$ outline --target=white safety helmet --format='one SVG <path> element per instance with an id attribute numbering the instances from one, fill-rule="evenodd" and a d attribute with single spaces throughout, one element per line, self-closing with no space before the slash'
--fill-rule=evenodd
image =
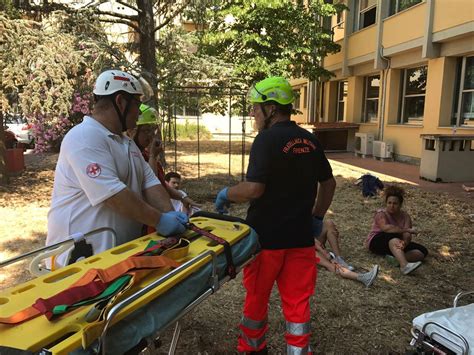
<path id="1" fill-rule="evenodd" d="M 100 74 L 97 78 L 94 86 L 93 93 L 98 96 L 106 96 L 111 95 L 119 91 L 124 91 L 133 95 L 140 95 L 140 101 L 144 102 L 148 101 L 153 93 L 150 85 L 145 79 L 141 77 L 137 79 L 133 76 L 125 72 L 118 70 L 106 70 Z"/>

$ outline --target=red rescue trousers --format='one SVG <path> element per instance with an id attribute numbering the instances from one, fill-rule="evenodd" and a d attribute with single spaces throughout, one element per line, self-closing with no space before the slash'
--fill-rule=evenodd
<path id="1" fill-rule="evenodd" d="M 249 352 L 261 350 L 266 347 L 265 333 L 268 329 L 267 318 L 269 297 L 273 286 L 276 280 L 282 303 L 283 313 L 286 320 L 286 331 L 285 336 L 288 354 L 306 354 L 310 351 L 309 347 L 310 333 L 310 305 L 309 300 L 315 289 L 317 274 L 316 260 L 314 247 L 272 250 L 262 250 L 253 262 L 243 269 L 243 284 L 247 291 L 244 305 L 243 316 L 240 326 L 241 332 L 238 341 L 238 352 Z"/>

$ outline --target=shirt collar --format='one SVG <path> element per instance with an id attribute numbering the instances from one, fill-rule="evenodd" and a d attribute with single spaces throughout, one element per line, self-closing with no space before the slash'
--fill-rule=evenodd
<path id="1" fill-rule="evenodd" d="M 120 141 L 124 139 L 128 141 L 132 140 L 127 136 L 122 133 L 122 134 L 118 135 L 112 132 L 108 129 L 101 123 L 92 117 L 90 116 L 84 116 L 83 121 L 86 125 L 89 125 L 103 132 L 104 132 L 104 134 L 113 139 L 119 140 Z"/>

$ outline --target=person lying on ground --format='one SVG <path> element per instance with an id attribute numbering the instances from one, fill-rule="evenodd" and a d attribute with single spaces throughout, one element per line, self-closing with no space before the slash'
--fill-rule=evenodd
<path id="1" fill-rule="evenodd" d="M 410 273 L 420 266 L 422 261 L 428 254 L 427 248 L 422 245 L 412 241 L 412 239 L 418 232 L 413 228 L 411 219 L 408 213 L 402 210 L 402 205 L 404 201 L 404 190 L 396 186 L 389 186 L 384 189 L 385 203 L 385 208 L 377 210 L 374 216 L 372 228 L 367 238 L 366 245 L 371 252 L 378 255 L 391 255 L 395 257 L 399 263 L 402 274 L 406 275 Z"/>
<path id="2" fill-rule="evenodd" d="M 326 245 L 326 241 L 327 241 L 332 251 L 329 253 L 333 255 L 331 257 L 335 262 L 353 272 L 354 267 L 348 264 L 341 255 L 340 245 L 339 243 L 340 235 L 338 230 L 335 224 L 332 220 L 328 219 L 324 219 L 321 233 L 319 235 L 315 235 L 315 237 L 325 249 Z M 315 228 L 315 232 L 317 232 L 319 228 Z"/>
<path id="3" fill-rule="evenodd" d="M 363 273 L 358 273 L 344 266 L 337 262 L 335 258 L 326 250 L 320 241 L 316 239 L 315 242 L 316 257 L 320 259 L 318 264 L 325 268 L 329 271 L 335 273 L 343 278 L 354 280 L 363 283 L 367 288 L 371 286 L 376 279 L 379 270 L 379 266 L 375 265 L 370 271 Z"/>

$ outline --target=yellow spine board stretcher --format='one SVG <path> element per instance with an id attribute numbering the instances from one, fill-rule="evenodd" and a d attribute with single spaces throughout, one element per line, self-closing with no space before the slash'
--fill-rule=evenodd
<path id="1" fill-rule="evenodd" d="M 104 325 L 104 321 L 89 323 L 84 319 L 93 305 L 89 305 L 77 309 L 50 321 L 42 315 L 17 325 L 10 325 L 0 324 L 0 345 L 30 351 L 39 351 L 44 348 L 48 348 L 53 354 L 66 354 L 80 347 L 86 348 L 96 339 L 100 336 Z M 0 317 L 7 317 L 30 306 L 39 298 L 48 298 L 64 290 L 79 279 L 90 268 L 106 268 L 117 263 L 134 254 L 144 250 L 148 243 L 152 240 L 164 239 L 156 234 L 149 234 L 78 262 L 4 291 L 0 292 Z M 145 305 L 168 290 L 211 261 L 212 257 L 208 256 L 199 261 L 170 278 L 158 287 L 139 298 L 121 310 L 113 320 L 112 324 L 118 322 L 129 314 Z M 197 217 L 190 220 L 199 228 L 204 229 L 226 240 L 232 246 L 250 233 L 250 228 L 245 224 L 202 217 Z M 182 263 L 188 261 L 209 250 L 219 254 L 224 253 L 224 247 L 201 235 L 190 243 L 188 254 L 176 260 Z M 171 270 L 153 270 L 153 271 L 134 285 L 121 296 L 120 300 L 138 291 L 166 274 Z M 182 236 L 185 238 L 195 236 L 194 232 L 188 231 Z"/>

